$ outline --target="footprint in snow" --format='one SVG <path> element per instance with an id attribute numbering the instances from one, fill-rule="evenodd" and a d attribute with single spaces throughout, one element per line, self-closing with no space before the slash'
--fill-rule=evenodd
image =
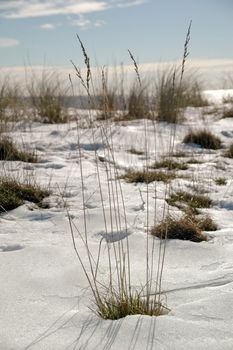
<path id="1" fill-rule="evenodd" d="M 102 236 L 108 243 L 111 243 L 119 241 L 129 236 L 130 234 L 130 232 L 122 231 L 114 231 L 109 233 L 103 232 L 98 233 L 98 235 Z"/>
<path id="2" fill-rule="evenodd" d="M 81 148 L 85 150 L 86 151 L 96 151 L 102 149 L 104 149 L 106 147 L 105 144 L 101 143 L 94 143 L 92 144 L 81 144 Z"/>

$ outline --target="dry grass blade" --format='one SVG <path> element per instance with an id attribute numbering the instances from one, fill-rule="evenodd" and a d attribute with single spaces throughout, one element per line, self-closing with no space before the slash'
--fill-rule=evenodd
<path id="1" fill-rule="evenodd" d="M 128 50 L 129 54 L 132 61 L 133 61 L 134 67 L 138 81 L 140 86 L 142 86 L 141 81 L 140 75 L 139 73 L 139 69 L 136 61 L 133 55 L 129 49 Z"/>

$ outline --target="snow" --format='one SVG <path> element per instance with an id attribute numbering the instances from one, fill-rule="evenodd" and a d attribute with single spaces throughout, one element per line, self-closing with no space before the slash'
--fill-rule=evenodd
<path id="1" fill-rule="evenodd" d="M 233 350 L 233 340 L 233 182 L 232 177 L 233 161 L 222 156 L 223 150 L 211 151 L 184 144 L 180 141 L 189 129 L 206 126 L 221 138 L 225 148 L 232 143 L 233 129 L 233 120 L 207 115 L 203 117 L 200 109 L 188 108 L 185 123 L 177 127 L 175 141 L 175 151 L 183 150 L 204 163 L 190 165 L 189 169 L 178 173 L 192 176 L 192 180 L 181 178 L 173 180 L 172 188 L 189 188 L 194 180 L 213 199 L 213 207 L 202 211 L 210 214 L 218 226 L 218 231 L 208 233 L 208 242 L 197 243 L 175 240 L 167 242 L 163 282 L 163 298 L 171 312 L 158 317 L 135 315 L 114 321 L 101 319 L 89 309 L 94 307 L 92 294 L 73 248 L 66 205 L 73 221 L 80 230 L 84 230 L 80 173 L 80 161 L 77 146 L 79 133 L 86 195 L 86 210 L 90 250 L 96 255 L 101 237 L 110 243 L 128 238 L 133 269 L 132 276 L 133 284 L 138 286 L 145 281 L 146 211 L 146 184 L 131 184 L 121 181 L 129 231 L 113 228 L 113 235 L 105 231 L 96 169 L 95 150 L 103 160 L 107 157 L 106 146 L 101 137 L 100 129 L 94 130 L 94 136 L 89 128 L 78 128 L 75 121 L 62 125 L 32 124 L 30 128 L 18 129 L 12 133 L 12 137 L 29 149 L 35 149 L 40 160 L 36 165 L 18 162 L 1 162 L 1 172 L 23 177 L 35 178 L 38 183 L 50 189 L 52 193 L 46 200 L 49 204 L 49 209 L 42 209 L 29 202 L 0 216 L 0 350 L 69 350 L 73 349 L 98 350 L 136 349 L 177 350 Z M 132 154 L 127 150 L 134 148 L 143 151 L 145 147 L 145 120 L 112 124 L 110 133 L 114 146 L 116 167 L 121 175 L 128 168 L 140 168 L 146 163 L 145 156 Z M 150 164 L 169 150 L 169 138 L 174 126 L 164 123 L 154 124 L 147 121 L 147 145 L 150 150 Z M 165 184 L 159 182 L 156 189 L 157 220 L 161 220 L 164 203 Z M 107 181 L 104 162 L 99 162 L 101 181 L 104 199 L 107 195 Z M 153 223 L 154 184 L 149 184 L 149 223 Z M 225 91 L 208 91 L 206 95 L 220 105 Z M 104 251 L 100 271 L 101 277 L 107 274 L 106 251 Z M 227 178 L 227 186 L 217 186 L 213 180 L 219 177 Z M 88 263 L 86 250 L 79 245 L 84 263 Z M 110 207 L 106 204 L 107 225 L 109 229 Z M 179 215 L 179 210 L 170 206 L 171 213 Z M 159 239 L 154 239 L 155 247 L 159 247 Z M 85 114 L 81 111 L 80 115 L 84 118 Z M 149 244 L 154 240 L 150 237 Z"/>

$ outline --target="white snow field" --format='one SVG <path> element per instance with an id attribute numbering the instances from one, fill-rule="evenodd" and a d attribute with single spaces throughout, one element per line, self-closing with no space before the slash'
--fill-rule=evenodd
<path id="1" fill-rule="evenodd" d="M 233 160 L 222 156 L 225 150 L 233 141 L 233 118 L 221 119 L 221 112 L 203 115 L 203 108 L 186 108 L 186 122 L 177 126 L 175 141 L 175 151 L 184 151 L 191 155 L 182 161 L 192 158 L 200 160 L 201 164 L 190 164 L 188 170 L 177 171 L 178 178 L 172 181 L 171 188 L 187 189 L 195 184 L 209 195 L 213 202 L 212 207 L 201 212 L 210 214 L 218 226 L 218 230 L 207 234 L 209 240 L 199 243 L 177 240 L 167 240 L 162 288 L 164 301 L 171 312 L 158 317 L 135 315 L 113 321 L 102 319 L 89 309 L 94 307 L 92 294 L 73 247 L 65 203 L 74 223 L 83 231 L 83 216 L 79 158 L 77 148 L 77 134 L 80 132 L 82 162 L 84 175 L 86 200 L 85 201 L 90 249 L 95 253 L 102 237 L 114 241 L 124 240 L 127 234 L 129 238 L 133 285 L 140 286 L 145 280 L 146 215 L 148 210 L 151 224 L 153 222 L 154 184 L 148 184 L 150 207 L 146 208 L 146 184 L 131 184 L 121 180 L 129 232 L 116 231 L 114 237 L 108 237 L 105 231 L 99 194 L 94 151 L 96 146 L 103 162 L 99 163 L 103 192 L 106 196 L 108 184 L 105 179 L 104 146 L 98 129 L 94 130 L 96 145 L 92 142 L 92 131 L 87 128 L 77 128 L 75 121 L 60 125 L 33 123 L 30 128 L 19 127 L 11 135 L 15 141 L 36 152 L 40 161 L 36 164 L 17 162 L 0 162 L 1 173 L 22 177 L 35 178 L 36 182 L 50 189 L 52 193 L 48 198 L 49 208 L 42 209 L 28 202 L 16 209 L 0 215 L 0 350 L 120 350 L 233 350 Z M 140 168 L 145 162 L 145 156 L 133 154 L 127 151 L 132 148 L 143 151 L 145 142 L 143 120 L 112 124 L 111 128 L 115 153 L 115 162 L 121 174 L 128 168 Z M 151 151 L 151 161 L 167 153 L 172 125 L 158 122 L 155 126 L 148 120 L 147 141 Z M 183 145 L 182 138 L 192 128 L 206 127 L 220 137 L 223 143 L 223 149 L 215 151 L 201 149 L 193 145 Z M 157 221 L 162 218 L 165 184 L 157 182 Z M 222 91 L 207 92 L 208 98 L 215 99 L 217 107 L 223 108 L 221 101 Z M 77 235 L 77 245 L 81 252 L 85 265 L 88 257 Z M 107 274 L 106 256 L 102 257 L 99 274 Z M 226 178 L 226 185 L 219 186 L 215 183 L 216 178 Z M 159 239 L 150 237 L 149 244 L 159 245 Z M 174 216 L 181 214 L 176 207 L 169 207 Z M 85 111 L 77 111 L 80 117 L 86 119 Z"/>

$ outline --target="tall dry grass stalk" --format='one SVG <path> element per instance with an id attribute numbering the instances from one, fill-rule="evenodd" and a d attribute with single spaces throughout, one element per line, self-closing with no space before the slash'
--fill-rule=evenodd
<path id="1" fill-rule="evenodd" d="M 150 237 L 150 226 L 151 220 L 149 207 L 150 199 L 149 182 L 146 183 L 146 197 L 143 201 L 146 208 L 146 240 L 145 263 L 145 281 L 140 288 L 136 287 L 133 277 L 133 266 L 132 255 L 130 247 L 129 230 L 125 205 L 124 194 L 118 168 L 115 159 L 115 152 L 113 136 L 114 126 L 109 118 L 97 124 L 89 110 L 88 118 L 90 119 L 91 131 L 91 141 L 93 146 L 96 169 L 97 184 L 99 199 L 101 204 L 104 233 L 99 242 L 97 251 L 92 251 L 89 236 L 89 224 L 87 214 L 87 194 L 82 149 L 81 135 L 80 128 L 77 126 L 78 142 L 78 155 L 82 198 L 83 230 L 78 229 L 68 213 L 70 228 L 75 252 L 86 276 L 95 300 L 97 314 L 104 318 L 115 319 L 133 314 L 160 315 L 166 310 L 162 300 L 162 284 L 166 247 L 166 239 L 160 241 L 158 251 L 156 249 L 156 242 Z M 86 92 L 91 107 L 94 98 L 90 60 L 81 39 L 78 37 L 83 55 L 86 68 L 83 73 L 72 61 L 76 75 Z M 148 120 L 144 118 L 144 152 L 145 156 L 144 171 L 149 173 L 149 159 L 151 151 L 148 141 Z M 180 76 L 180 86 L 182 82 L 186 59 L 188 54 L 187 49 L 190 33 L 190 25 L 186 38 Z M 131 51 L 128 51 L 133 62 L 138 84 L 138 90 L 142 89 L 139 67 Z M 96 145 L 100 142 L 104 145 L 103 149 L 105 162 L 101 163 Z M 172 129 L 169 144 L 169 153 L 172 154 L 174 147 L 175 130 Z M 101 78 L 104 96 L 107 92 L 105 75 L 103 71 Z M 86 250 L 87 266 L 81 250 L 79 249 L 81 243 Z M 156 221 L 156 187 L 155 183 L 154 221 Z M 116 233 L 126 238 L 115 241 Z M 168 216 L 164 200 L 163 217 Z M 165 196 L 169 193 L 171 185 L 167 184 Z M 80 243 L 76 244 L 78 234 Z M 104 278 L 102 272 L 103 267 L 105 271 Z M 107 255 L 104 261 L 105 250 Z M 107 261 L 107 266 L 102 264 Z"/>

